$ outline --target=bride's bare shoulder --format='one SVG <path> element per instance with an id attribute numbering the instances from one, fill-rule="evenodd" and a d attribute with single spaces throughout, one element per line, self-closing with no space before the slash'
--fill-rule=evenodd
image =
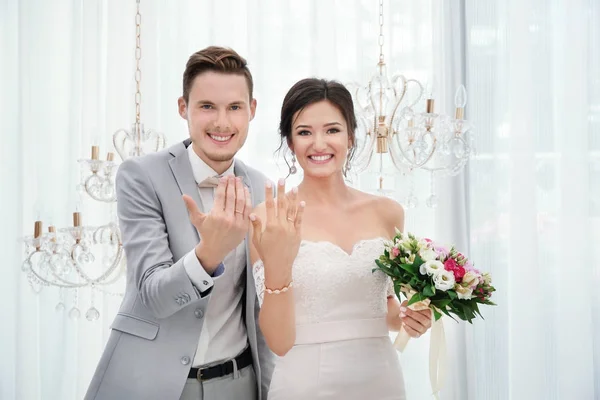
<path id="1" fill-rule="evenodd" d="M 363 205 L 367 206 L 374 211 L 381 220 L 386 224 L 386 228 L 393 237 L 395 227 L 402 230 L 404 226 L 404 217 L 405 215 L 403 206 L 398 202 L 388 197 L 375 195 L 361 191 L 357 191 L 360 195 Z"/>

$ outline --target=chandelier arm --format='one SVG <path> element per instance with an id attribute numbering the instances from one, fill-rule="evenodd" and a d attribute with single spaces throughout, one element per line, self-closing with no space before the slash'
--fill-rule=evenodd
<path id="1" fill-rule="evenodd" d="M 96 195 L 94 190 L 92 190 L 93 183 L 90 183 L 95 179 L 99 182 L 97 182 L 101 187 L 103 183 L 111 180 L 104 177 L 100 177 L 98 174 L 94 173 L 88 177 L 85 182 L 84 186 L 87 194 L 93 199 L 97 201 L 108 203 L 115 202 L 116 200 L 116 195 L 113 190 L 113 195 L 106 197 Z"/>
<path id="2" fill-rule="evenodd" d="M 398 142 L 398 149 L 401 153 L 405 160 L 406 159 L 410 164 L 411 168 L 420 168 L 424 166 L 433 156 L 434 155 L 437 148 L 437 140 L 434 138 L 431 151 L 430 150 L 429 154 L 423 162 L 419 163 L 414 162 L 410 160 L 410 159 L 399 142 L 399 134 L 395 134 L 396 138 Z"/>
<path id="3" fill-rule="evenodd" d="M 96 278 L 92 278 L 87 275 L 80 266 L 78 262 L 74 256 L 76 248 L 84 248 L 79 242 L 73 246 L 72 253 L 72 258 L 76 272 L 81 278 L 89 284 L 97 284 L 102 281 L 108 278 L 117 267 L 119 263 L 122 256 L 122 246 L 117 246 L 117 253 L 115 259 L 111 265 L 103 274 Z"/>
<path id="4" fill-rule="evenodd" d="M 59 276 L 50 268 L 50 271 L 55 279 L 62 283 L 58 283 L 55 281 L 50 281 L 46 278 L 41 276 L 36 270 L 33 266 L 34 265 L 31 261 L 32 256 L 35 254 L 39 254 L 43 253 L 50 254 L 45 251 L 36 250 L 30 254 L 27 260 L 32 267 L 29 272 L 35 276 L 42 283 L 47 286 L 56 286 L 64 288 L 74 288 L 83 287 L 87 285 L 86 283 L 79 284 L 64 279 Z"/>

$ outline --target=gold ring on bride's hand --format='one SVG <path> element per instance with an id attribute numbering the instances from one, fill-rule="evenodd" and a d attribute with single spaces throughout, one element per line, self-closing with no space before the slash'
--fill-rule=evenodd
<path id="1" fill-rule="evenodd" d="M 235 213 L 242 214 L 243 214 L 243 211 L 241 211 L 235 210 Z"/>
<path id="2" fill-rule="evenodd" d="M 294 221 L 292 218 L 288 217 L 287 216 L 287 220 L 291 222 L 295 222 Z"/>

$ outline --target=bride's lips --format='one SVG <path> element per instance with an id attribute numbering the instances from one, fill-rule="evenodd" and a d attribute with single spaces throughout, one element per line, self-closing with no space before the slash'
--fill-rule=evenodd
<path id="1" fill-rule="evenodd" d="M 321 154 L 313 154 L 308 156 L 308 158 L 311 163 L 318 164 L 324 164 L 330 162 L 334 158 L 333 154 L 327 153 L 323 153 Z"/>

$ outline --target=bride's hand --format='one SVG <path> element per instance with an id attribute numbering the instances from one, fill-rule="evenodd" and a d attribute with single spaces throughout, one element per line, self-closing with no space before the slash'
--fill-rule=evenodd
<path id="1" fill-rule="evenodd" d="M 420 337 L 423 334 L 432 326 L 432 313 L 429 308 L 421 311 L 414 311 L 407 307 L 407 302 L 406 300 L 401 304 L 400 311 L 401 311 L 400 316 L 404 329 L 411 337 L 416 338 Z"/>
<path id="2" fill-rule="evenodd" d="M 253 226 L 253 243 L 265 267 L 265 278 L 270 281 L 276 286 L 286 286 L 291 279 L 291 268 L 299 249 L 301 240 L 301 228 L 305 202 L 297 202 L 297 187 L 287 197 L 285 193 L 285 181 L 280 179 L 278 185 L 276 206 L 273 196 L 273 191 L 269 181 L 265 188 L 265 196 L 266 218 L 264 231 L 261 219 L 254 213 L 249 216 Z"/>

